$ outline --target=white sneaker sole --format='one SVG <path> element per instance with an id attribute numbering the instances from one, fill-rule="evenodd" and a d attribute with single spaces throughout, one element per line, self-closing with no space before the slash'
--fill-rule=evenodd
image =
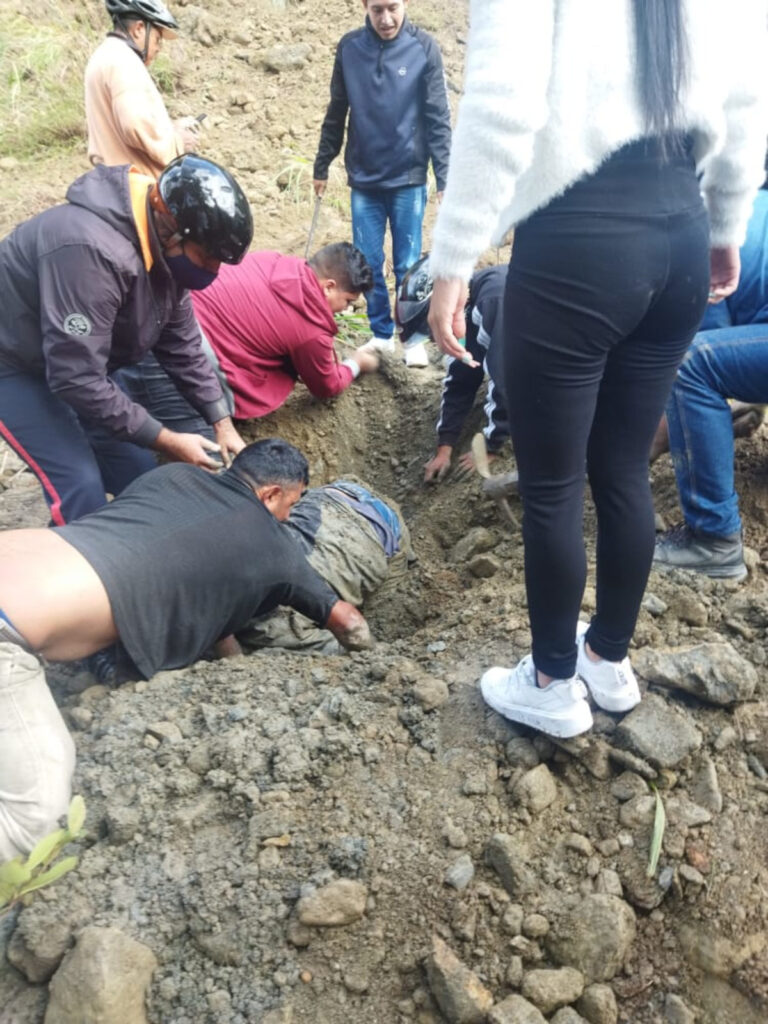
<path id="1" fill-rule="evenodd" d="M 594 677 L 594 668 L 585 650 L 583 638 L 589 626 L 580 622 L 577 628 L 577 663 L 576 670 L 578 675 L 586 685 L 595 703 L 603 710 L 615 713 L 624 713 L 629 711 L 640 703 L 641 696 L 636 679 L 625 685 L 605 685 L 597 681 Z"/>
<path id="2" fill-rule="evenodd" d="M 593 724 L 591 711 L 586 700 L 575 701 L 571 707 L 556 711 L 535 709 L 528 705 L 513 703 L 505 699 L 499 692 L 500 686 L 510 673 L 507 669 L 494 667 L 484 673 L 480 681 L 481 694 L 486 703 L 501 715 L 513 721 L 530 726 L 544 733 L 559 738 L 570 738 L 589 730 Z"/>

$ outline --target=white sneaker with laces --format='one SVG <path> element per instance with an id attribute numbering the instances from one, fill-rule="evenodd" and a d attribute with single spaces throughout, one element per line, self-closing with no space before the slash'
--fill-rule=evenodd
<path id="1" fill-rule="evenodd" d="M 382 338 L 374 336 L 362 345 L 358 347 L 361 351 L 374 351 L 393 354 L 395 351 L 395 340 L 393 336 L 388 338 Z"/>
<path id="2" fill-rule="evenodd" d="M 429 358 L 425 343 L 420 342 L 413 345 L 406 345 L 404 351 L 404 361 L 406 366 L 420 368 L 429 366 Z"/>
<path id="3" fill-rule="evenodd" d="M 585 635 L 589 627 L 587 623 L 577 622 L 577 673 L 586 684 L 596 704 L 604 710 L 612 712 L 628 712 L 640 702 L 641 696 L 636 678 L 630 664 L 628 656 L 618 663 L 602 659 L 596 662 L 591 660 L 585 650 Z"/>
<path id="4" fill-rule="evenodd" d="M 531 655 L 526 655 L 513 670 L 494 666 L 481 676 L 480 687 L 484 700 L 496 711 L 509 719 L 535 728 L 547 734 L 560 738 L 573 737 L 589 729 L 593 723 L 585 687 L 576 677 L 566 680 L 556 680 L 544 687 L 538 687 L 536 680 L 536 671 Z"/>

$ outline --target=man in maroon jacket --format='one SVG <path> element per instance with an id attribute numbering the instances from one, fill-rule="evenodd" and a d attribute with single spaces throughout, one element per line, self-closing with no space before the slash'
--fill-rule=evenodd
<path id="1" fill-rule="evenodd" d="M 38 476 L 56 526 L 90 513 L 105 503 L 105 491 L 116 495 L 139 474 L 155 465 L 150 448 L 172 459 L 217 469 L 208 452 L 236 453 L 245 445 L 233 427 L 221 386 L 203 353 L 188 290 L 205 288 L 215 278 L 221 263 L 239 263 L 251 242 L 252 222 L 247 200 L 230 173 L 213 162 L 190 153 L 171 162 L 156 182 L 126 166 L 100 167 L 78 179 L 67 192 L 67 201 L 19 225 L 0 245 L 0 293 L 4 309 L 0 322 L 0 433 Z M 138 362 L 153 350 L 180 390 L 213 429 L 217 445 L 197 435 L 173 433 L 120 390 L 110 377 L 119 367 Z"/>
<path id="2" fill-rule="evenodd" d="M 316 397 L 331 398 L 347 388 L 361 372 L 375 371 L 380 363 L 375 352 L 356 350 L 339 362 L 333 344 L 338 327 L 334 317 L 372 286 L 372 272 L 361 253 L 347 242 L 324 246 L 309 261 L 271 251 L 249 253 L 238 267 L 223 267 L 212 286 L 193 295 L 193 306 L 211 358 L 230 400 L 230 411 L 238 418 L 259 418 L 275 410 L 287 399 L 299 378 Z M 204 430 L 204 424 L 178 393 L 169 377 L 151 356 L 139 365 L 119 372 L 118 382 L 134 399 L 144 402 L 158 420 L 175 430 Z"/>

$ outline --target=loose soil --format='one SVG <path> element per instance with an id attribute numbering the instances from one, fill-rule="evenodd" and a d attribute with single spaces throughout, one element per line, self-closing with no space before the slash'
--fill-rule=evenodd
<path id="1" fill-rule="evenodd" d="M 545 944 L 509 929 L 510 898 L 483 854 L 494 832 L 512 832 L 525 844 L 537 886 L 514 902 L 552 922 L 573 897 L 596 890 L 601 872 L 616 870 L 637 913 L 637 935 L 625 967 L 612 981 L 622 1022 L 661 1023 L 667 994 L 677 993 L 705 1024 L 755 1024 L 768 1018 L 766 766 L 768 587 L 768 461 L 765 429 L 737 444 L 736 480 L 754 565 L 747 581 L 737 585 L 679 574 L 651 576 L 648 590 L 659 601 L 640 613 L 635 648 L 730 642 L 757 669 L 756 699 L 734 711 L 652 688 L 702 733 L 701 748 L 655 778 L 664 799 L 692 792 L 705 757 L 714 763 L 724 804 L 706 823 L 668 828 L 660 863 L 671 881 L 666 892 L 643 902 L 630 878 L 647 863 L 651 827 L 621 825 L 615 784 L 623 766 L 613 762 L 600 772 L 583 752 L 562 749 L 486 710 L 476 680 L 491 663 L 511 664 L 529 649 L 520 531 L 505 524 L 475 477 L 424 487 L 422 464 L 433 451 L 442 366 L 408 371 L 394 358 L 332 403 L 318 403 L 301 389 L 272 417 L 242 425 L 248 438 L 280 434 L 306 451 L 315 485 L 351 471 L 402 503 L 419 559 L 404 587 L 369 612 L 379 642 L 372 653 L 333 657 L 263 653 L 199 665 L 110 691 L 67 666 L 50 666 L 51 686 L 74 731 L 79 755 L 75 789 L 87 799 L 89 832 L 78 870 L 23 911 L 18 926 L 32 947 L 55 932 L 64 948 L 85 924 L 114 925 L 149 946 L 160 961 L 149 992 L 148 1017 L 153 1024 L 343 1024 L 354 1022 L 442 1021 L 422 965 L 437 933 L 500 1000 L 513 989 L 508 970 L 513 956 L 522 955 L 525 968 L 549 964 Z M 204 150 L 235 169 L 254 204 L 257 246 L 302 254 L 312 210 L 308 178 L 327 92 L 335 40 L 360 19 L 358 3 L 238 3 L 210 0 L 204 11 L 188 3 L 179 9 L 186 37 L 170 51 L 179 71 L 173 114 L 208 112 Z M 62 199 L 67 184 L 85 168 L 83 149 L 1 171 L 0 227 Z M 366 913 L 358 922 L 339 928 L 303 928 L 295 916 L 298 898 L 336 878 L 358 879 L 367 889 Z M 35 479 L 0 451 L 0 528 L 44 524 L 48 518 Z M 454 97 L 460 83 L 467 4 L 413 0 L 411 15 L 439 36 Z M 26 1024 L 42 1021 L 48 993 L 5 962 L 0 969 L 0 1022 Z M 681 940 L 686 926 L 755 953 L 715 973 L 704 973 Z M 524 769 L 545 762 L 556 781 L 557 799 L 538 814 L 523 807 L 512 792 Z M 339 171 L 321 213 L 316 245 L 350 236 L 345 187 Z M 476 528 L 498 568 L 492 577 L 476 578 L 453 547 Z M 679 517 L 672 469 L 664 456 L 652 471 L 657 510 L 669 524 Z M 270 46 L 310 45 L 305 65 L 275 75 L 260 64 Z M 465 852 L 474 863 L 474 879 L 460 891 L 444 884 L 445 871 Z M 420 684 L 437 680 L 448 686 L 445 703 L 426 711 Z M 609 742 L 621 717 L 600 714 L 595 731 Z M 588 557 L 594 563 L 594 515 L 590 505 L 585 514 Z M 592 575 L 582 604 L 585 616 L 595 607 Z M 479 403 L 466 429 L 465 444 L 482 419 Z M 573 833 L 589 839 L 590 857 L 577 851 Z M 519 737 L 533 739 L 520 762 Z M 509 453 L 498 470 L 515 466 Z"/>

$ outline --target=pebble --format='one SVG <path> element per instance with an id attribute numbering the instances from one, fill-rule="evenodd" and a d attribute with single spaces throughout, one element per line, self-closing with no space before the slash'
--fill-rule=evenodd
<path id="1" fill-rule="evenodd" d="M 635 915 L 630 906 L 620 898 L 605 894 L 592 894 L 586 896 L 554 922 L 546 940 L 548 949 L 556 962 L 574 967 L 584 975 L 587 982 L 609 981 L 624 965 L 636 933 Z"/>
<path id="2" fill-rule="evenodd" d="M 736 729 L 729 725 L 725 725 L 720 731 L 713 744 L 714 748 L 717 752 L 722 752 L 738 740 L 738 735 Z"/>
<path id="3" fill-rule="evenodd" d="M 546 1019 L 537 1007 L 520 995 L 513 994 L 494 1006 L 487 1018 L 489 1024 L 546 1024 Z"/>
<path id="4" fill-rule="evenodd" d="M 522 737 L 513 737 L 506 745 L 505 750 L 506 758 L 509 764 L 514 767 L 520 767 L 528 769 L 536 767 L 542 760 L 535 746 L 528 738 Z"/>
<path id="5" fill-rule="evenodd" d="M 414 685 L 411 692 L 413 697 L 423 710 L 428 712 L 437 709 L 447 702 L 450 695 L 447 685 L 442 680 L 429 676 L 423 676 Z"/>
<path id="6" fill-rule="evenodd" d="M 519 904 L 511 903 L 504 910 L 501 923 L 504 930 L 509 934 L 513 936 L 521 934 L 524 917 L 523 907 Z"/>
<path id="7" fill-rule="evenodd" d="M 571 833 L 566 838 L 565 843 L 566 847 L 580 854 L 585 857 L 591 857 L 594 851 L 592 844 L 587 837 L 578 833 Z"/>
<path id="8" fill-rule="evenodd" d="M 617 1024 L 618 1018 L 618 1009 L 615 994 L 609 985 L 597 983 L 587 986 L 576 1004 L 578 1011 L 592 1024 Z"/>
<path id="9" fill-rule="evenodd" d="M 684 590 L 677 590 L 670 606 L 670 613 L 679 620 L 693 626 L 703 626 L 707 624 L 708 618 L 707 608 L 702 601 Z"/>
<path id="10" fill-rule="evenodd" d="M 537 814 L 553 803 L 557 796 L 557 790 L 555 782 L 546 764 L 541 764 L 527 772 L 512 786 L 512 794 L 530 813 Z"/>
<path id="11" fill-rule="evenodd" d="M 668 610 L 668 605 L 660 598 L 651 592 L 647 592 L 641 606 L 650 614 L 655 617 L 663 615 Z"/>
<path id="12" fill-rule="evenodd" d="M 722 811 L 723 803 L 723 798 L 720 790 L 718 776 L 715 764 L 708 756 L 704 755 L 701 760 L 693 776 L 690 788 L 691 794 L 695 802 L 713 813 L 718 814 Z"/>
<path id="13" fill-rule="evenodd" d="M 477 578 L 489 578 L 497 574 L 501 568 L 501 564 L 498 559 L 491 554 L 479 554 L 468 560 L 467 567 L 470 573 Z"/>
<path id="14" fill-rule="evenodd" d="M 449 886 L 459 891 L 464 890 L 470 883 L 474 877 L 475 871 L 473 863 L 471 858 L 468 854 L 464 854 L 456 860 L 449 866 L 444 875 L 444 883 Z"/>
<path id="15" fill-rule="evenodd" d="M 448 1021 L 454 1024 L 482 1024 L 493 1003 L 492 994 L 469 968 L 465 966 L 442 939 L 435 935 L 432 941 L 432 951 L 426 962 L 427 975 L 432 993 L 441 1011 Z"/>
<path id="16" fill-rule="evenodd" d="M 584 991 L 584 978 L 581 972 L 571 967 L 563 967 L 558 969 L 539 969 L 528 972 L 524 977 L 521 991 L 524 997 L 537 1006 L 542 1013 L 548 1014 L 564 1005 L 574 1002 Z"/>
<path id="17" fill-rule="evenodd" d="M 664 1015 L 666 1024 L 695 1024 L 695 1014 L 678 995 L 669 992 L 666 996 L 664 1006 Z"/>
<path id="18" fill-rule="evenodd" d="M 612 783 L 610 789 L 611 794 L 619 801 L 626 801 L 636 797 L 645 795 L 649 793 L 648 785 L 642 777 L 633 772 L 627 771 L 618 776 Z"/>
<path id="19" fill-rule="evenodd" d="M 693 723 L 689 714 L 678 707 L 672 707 L 656 694 L 648 694 L 639 705 L 623 719 L 617 728 L 615 736 L 618 743 L 627 747 L 657 767 L 673 767 L 702 745 L 702 735 Z"/>
<path id="20" fill-rule="evenodd" d="M 335 927 L 348 925 L 360 919 L 365 911 L 368 893 L 366 887 L 359 882 L 347 879 L 340 879 L 326 885 L 299 900 L 297 908 L 299 920 L 304 925 L 315 927 Z"/>
<path id="21" fill-rule="evenodd" d="M 633 658 L 634 667 L 639 674 L 650 682 L 663 687 L 682 690 L 712 704 L 723 706 L 752 699 L 758 680 L 756 668 L 729 643 L 725 642 L 699 644 L 693 647 L 670 650 L 659 650 L 649 647 L 642 648 Z"/>
<path id="22" fill-rule="evenodd" d="M 523 975 L 523 959 L 519 956 L 515 955 L 510 958 L 505 975 L 505 979 L 508 985 L 514 988 L 519 988 L 522 983 Z"/>

